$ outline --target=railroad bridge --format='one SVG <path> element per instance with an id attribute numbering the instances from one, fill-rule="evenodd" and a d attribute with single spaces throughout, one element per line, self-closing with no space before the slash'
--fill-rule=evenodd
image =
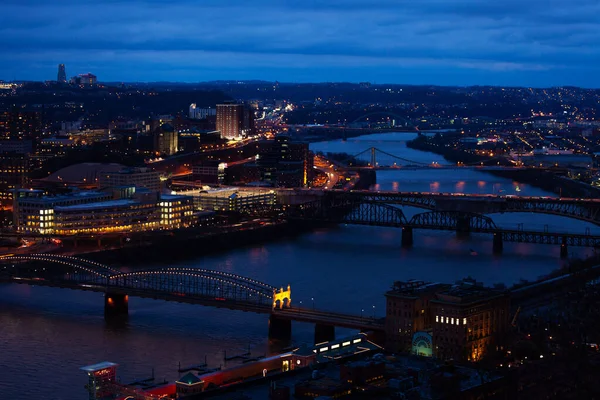
<path id="1" fill-rule="evenodd" d="M 54 254 L 31 254 L 0 257 L 0 282 L 25 284 L 99 292 L 104 293 L 104 311 L 107 318 L 124 317 L 128 315 L 129 301 L 130 296 L 224 308 L 269 315 L 269 337 L 287 340 L 291 338 L 291 321 L 311 322 L 315 324 L 315 342 L 320 342 L 333 339 L 335 326 L 366 330 L 383 331 L 383 323 L 369 318 L 347 314 L 296 307 L 292 307 L 290 286 L 278 288 L 254 279 L 226 272 L 196 268 L 176 267 L 123 271 L 92 261 L 81 258 Z"/>
<path id="2" fill-rule="evenodd" d="M 501 252 L 505 241 L 561 245 L 561 257 L 567 257 L 569 246 L 600 247 L 600 236 L 559 232 L 526 230 L 521 226 L 516 230 L 500 229 L 487 214 L 510 212 L 530 212 L 557 215 L 576 219 L 600 225 L 600 200 L 563 198 L 482 195 L 469 195 L 458 193 L 431 193 L 409 192 L 320 190 L 293 190 L 280 192 L 280 200 L 289 218 L 294 219 L 365 225 L 397 227 L 403 229 L 402 244 L 408 246 L 413 244 L 413 229 L 453 230 L 460 234 L 472 232 L 494 234 L 494 251 Z M 427 210 L 408 219 L 402 209 L 403 205 Z"/>

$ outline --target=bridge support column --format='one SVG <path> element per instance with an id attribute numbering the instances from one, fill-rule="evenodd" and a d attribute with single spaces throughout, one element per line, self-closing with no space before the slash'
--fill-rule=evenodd
<path id="1" fill-rule="evenodd" d="M 291 331 L 292 333 L 291 324 L 291 320 L 287 320 L 281 319 L 271 315 L 269 319 L 269 339 L 288 341 L 291 339 Z"/>
<path id="2" fill-rule="evenodd" d="M 493 253 L 496 254 L 501 254 L 503 251 L 503 243 L 502 234 L 500 233 L 494 233 L 493 238 Z"/>
<path id="3" fill-rule="evenodd" d="M 403 247 L 411 247 L 413 244 L 413 228 L 411 227 L 403 227 L 402 230 L 402 235 L 401 242 Z"/>
<path id="4" fill-rule="evenodd" d="M 331 325 L 316 324 L 314 334 L 314 343 L 317 344 L 330 341 L 335 340 L 335 327 Z"/>
<path id="5" fill-rule="evenodd" d="M 457 226 L 457 230 L 456 232 L 458 237 L 465 237 L 469 236 L 470 230 L 470 217 L 466 216 L 458 216 L 456 222 Z"/>
<path id="6" fill-rule="evenodd" d="M 106 292 L 105 295 L 105 307 L 104 309 L 105 317 L 126 317 L 128 314 L 128 295 L 120 293 L 116 293 Z"/>
<path id="7" fill-rule="evenodd" d="M 560 251 L 560 257 L 561 259 L 565 259 L 568 258 L 568 247 L 566 242 L 566 238 L 563 237 L 561 246 Z"/>

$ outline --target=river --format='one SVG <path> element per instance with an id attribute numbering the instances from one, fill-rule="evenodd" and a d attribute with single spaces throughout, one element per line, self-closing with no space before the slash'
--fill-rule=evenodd
<path id="1" fill-rule="evenodd" d="M 120 364 L 120 375 L 124 382 L 147 377 L 153 367 L 157 378 L 176 379 L 178 362 L 183 366 L 204 362 L 205 355 L 210 366 L 224 365 L 223 350 L 229 354 L 246 352 L 248 348 L 258 356 L 275 350 L 276 345 L 267 340 L 267 316 L 196 306 L 134 298 L 130 299 L 130 318 L 125 325 L 106 324 L 103 317 L 103 298 L 102 294 L 20 285 L 1 285 L 0 293 L 0 399 L 85 399 L 86 376 L 78 367 L 102 361 L 112 361 Z M 489 284 L 500 282 L 510 284 L 522 279 L 533 279 L 563 265 L 557 247 L 550 246 L 506 243 L 503 255 L 492 255 L 491 237 L 476 235 L 458 240 L 453 232 L 415 231 L 413 248 L 403 249 L 400 245 L 400 231 L 395 229 L 349 226 L 320 230 L 297 237 L 168 265 L 207 268 L 230 272 L 254 278 L 277 286 L 291 284 L 293 303 L 378 317 L 384 314 L 384 293 L 394 281 L 413 278 L 449 282 L 470 276 Z M 425 191 L 554 196 L 539 189 L 473 170 L 420 170 L 416 171 L 379 171 L 377 188 L 381 190 Z M 415 136 L 410 133 L 389 133 L 336 141 L 310 144 L 313 150 L 355 153 L 374 146 L 411 160 L 445 163 L 440 156 L 406 148 L 406 141 Z M 581 222 L 553 216 L 530 214 L 490 215 L 498 225 L 508 227 L 523 223 L 530 227 L 584 232 L 588 228 L 596 234 L 599 228 Z M 312 341 L 312 325 L 293 323 L 293 341 L 297 344 Z M 573 257 L 589 254 L 588 250 L 571 249 Z M 406 209 L 409 215 L 419 210 Z M 340 336 L 350 331 L 338 330 Z"/>

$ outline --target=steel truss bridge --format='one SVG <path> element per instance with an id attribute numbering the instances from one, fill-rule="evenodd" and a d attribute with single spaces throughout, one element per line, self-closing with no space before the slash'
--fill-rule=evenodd
<path id="1" fill-rule="evenodd" d="M 347 168 L 358 169 L 377 169 L 381 170 L 390 169 L 414 170 L 423 169 L 464 169 L 493 170 L 504 170 L 521 169 L 525 167 L 514 167 L 496 164 L 501 160 L 505 163 L 506 159 L 502 157 L 491 158 L 484 163 L 480 162 L 467 164 L 461 163 L 450 165 L 440 164 L 435 162 L 429 163 L 407 159 L 390 153 L 375 147 L 370 147 L 356 154 L 352 155 L 346 160 L 336 160 Z"/>
<path id="2" fill-rule="evenodd" d="M 231 273 L 197 268 L 165 268 L 138 270 L 126 272 L 115 269 L 102 264 L 76 257 L 51 254 L 30 254 L 0 257 L 0 282 L 25 284 L 99 292 L 209 306 L 267 314 L 278 319 L 308 322 L 327 325 L 369 330 L 383 330 L 383 323 L 367 317 L 296 307 L 291 307 L 291 290 L 285 291 L 257 280 Z"/>
<path id="3" fill-rule="evenodd" d="M 570 199 L 560 198 L 449 194 L 357 191 L 332 190 L 317 192 L 313 191 L 313 198 L 301 195 L 305 202 L 287 207 L 287 216 L 292 219 L 311 220 L 327 222 L 402 228 L 412 235 L 412 229 L 432 229 L 493 234 L 500 247 L 502 241 L 547 244 L 557 244 L 564 246 L 600 247 L 600 236 L 585 234 L 527 230 L 520 227 L 514 230 L 498 228 L 492 219 L 484 214 L 509 212 L 530 212 L 557 215 L 576 219 L 600 225 L 600 200 L 590 199 Z M 427 210 L 408 219 L 400 206 L 410 206 Z M 412 244 L 412 239 L 402 242 Z"/>

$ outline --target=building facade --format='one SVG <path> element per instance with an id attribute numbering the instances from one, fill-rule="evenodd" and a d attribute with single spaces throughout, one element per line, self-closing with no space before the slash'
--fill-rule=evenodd
<path id="1" fill-rule="evenodd" d="M 254 131 L 254 119 L 252 110 L 251 110 L 243 104 L 235 104 L 218 104 L 216 111 L 216 128 L 221 134 L 221 138 L 230 140 L 243 138 L 252 135 Z"/>
<path id="2" fill-rule="evenodd" d="M 171 124 L 165 123 L 155 130 L 154 135 L 154 150 L 157 155 L 162 155 L 169 156 L 178 153 L 178 134 L 175 130 Z"/>
<path id="3" fill-rule="evenodd" d="M 467 361 L 477 361 L 491 349 L 502 346 L 504 337 L 509 327 L 510 300 L 507 292 L 486 287 L 472 279 L 468 278 L 453 285 L 418 281 L 396 282 L 390 291 L 386 292 L 386 349 L 397 352 L 410 352 L 422 355 L 433 355 L 441 359 L 451 359 Z"/>
<path id="4" fill-rule="evenodd" d="M 313 167 L 314 163 L 313 156 L 309 149 L 308 143 L 292 141 L 290 135 L 279 135 L 272 141 L 263 143 L 260 149 L 259 157 L 257 162 L 261 173 L 261 181 L 277 187 L 304 187 L 310 184 L 313 178 Z"/>
<path id="5" fill-rule="evenodd" d="M 19 190 L 15 202 L 15 224 L 19 232 L 28 233 L 66 236 L 73 235 L 102 234 L 150 231 L 160 229 L 170 230 L 194 226 L 200 218 L 204 224 L 211 216 L 194 212 L 194 202 L 191 196 L 158 195 L 147 190 L 136 191 L 134 187 L 113 189 L 111 192 L 83 191 L 61 196 L 45 196 L 42 191 Z"/>
<path id="6" fill-rule="evenodd" d="M 127 168 L 117 172 L 100 172 L 98 176 L 98 183 L 100 188 L 127 186 L 134 186 L 137 188 L 144 188 L 154 192 L 159 192 L 161 189 L 160 177 L 158 172 L 147 168 Z"/>

